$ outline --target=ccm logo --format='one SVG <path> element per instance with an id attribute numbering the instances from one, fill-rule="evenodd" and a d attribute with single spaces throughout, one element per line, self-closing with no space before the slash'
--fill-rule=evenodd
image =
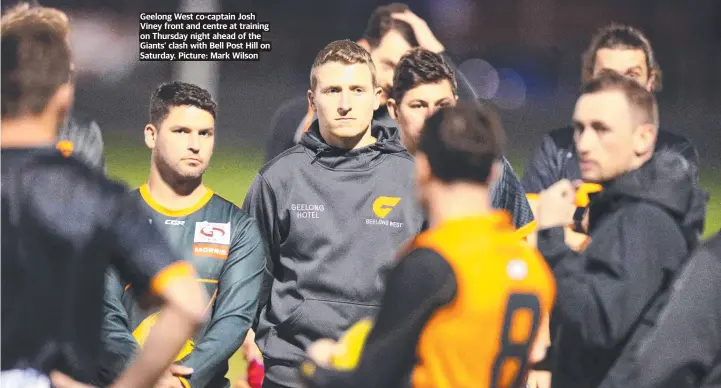
<path id="1" fill-rule="evenodd" d="M 177 220 L 165 220 L 165 224 L 168 225 L 184 226 L 185 221 Z"/>

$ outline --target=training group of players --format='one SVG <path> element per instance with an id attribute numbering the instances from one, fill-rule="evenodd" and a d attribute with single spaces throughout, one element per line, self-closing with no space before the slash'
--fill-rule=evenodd
<path id="1" fill-rule="evenodd" d="M 721 235 L 701 241 L 708 196 L 698 185 L 698 155 L 686 137 L 660 129 L 655 92 L 661 88 L 662 74 L 648 39 L 634 27 L 612 24 L 598 30 L 583 57 L 582 84 L 569 127 L 548 132 L 519 180 L 503 154 L 504 130 L 494 110 L 484 105 L 425 22 L 401 3 L 376 8 L 360 41 L 333 40 L 318 53 L 311 69 L 308 94 L 286 105 L 273 117 L 267 158 L 238 207 L 202 184 L 214 150 L 216 103 L 206 89 L 183 82 L 168 82 L 152 91 L 144 139 L 151 155 L 147 182 L 135 190 L 105 178 L 102 135 L 96 123 L 73 109 L 74 67 L 68 40 L 69 19 L 58 9 L 20 4 L 2 16 L 2 344 L 0 383 L 3 387 L 233 387 L 594 388 L 719 387 L 721 376 Z M 244 381 L 227 381 L 228 359 L 241 348 L 250 366 Z M 369 331 L 356 343 L 338 339 L 366 323 Z"/>

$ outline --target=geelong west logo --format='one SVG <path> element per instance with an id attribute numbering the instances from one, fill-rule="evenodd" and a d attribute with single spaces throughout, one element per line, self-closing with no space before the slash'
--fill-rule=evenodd
<path id="1" fill-rule="evenodd" d="M 386 217 L 393 209 L 399 202 L 402 199 L 398 197 L 393 197 L 379 196 L 373 203 L 373 211 L 375 215 L 382 219 Z"/>
<path id="2" fill-rule="evenodd" d="M 385 219 L 393 210 L 402 199 L 399 197 L 380 196 L 375 199 L 372 205 L 372 210 L 377 218 L 366 219 L 366 224 L 371 225 L 380 225 L 398 228 L 402 227 L 403 223 L 390 221 Z"/>

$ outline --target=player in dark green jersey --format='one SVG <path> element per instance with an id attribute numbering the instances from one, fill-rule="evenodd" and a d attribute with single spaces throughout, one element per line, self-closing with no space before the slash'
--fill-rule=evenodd
<path id="1" fill-rule="evenodd" d="M 145 143 L 152 151 L 149 181 L 133 193 L 148 211 L 148 223 L 157 224 L 179 257 L 191 263 L 197 272 L 199 280 L 205 284 L 210 300 L 207 311 L 210 315 L 208 322 L 178 355 L 177 363 L 194 369 L 191 375 L 175 376 L 169 370 L 165 384 L 169 387 L 227 387 L 231 384 L 224 378 L 228 368 L 228 360 L 239 348 L 253 320 L 266 259 L 264 247 L 256 221 L 235 205 L 224 199 L 202 184 L 202 177 L 213 154 L 216 104 L 208 92 L 194 85 L 178 82 L 159 86 L 152 96 L 150 106 L 150 121 L 145 128 Z M 110 377 L 119 372 L 142 344 L 154 322 L 154 311 L 146 311 L 132 301 L 133 286 L 112 273 L 109 278 L 106 294 L 106 318 L 104 336 L 108 347 L 117 358 L 104 364 L 104 372 Z"/>

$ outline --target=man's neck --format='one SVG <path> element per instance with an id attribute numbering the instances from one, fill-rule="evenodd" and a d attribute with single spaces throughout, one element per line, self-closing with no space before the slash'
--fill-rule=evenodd
<path id="1" fill-rule="evenodd" d="M 54 127 L 54 123 L 46 117 L 38 116 L 40 117 L 27 117 L 11 119 L 2 119 L 2 129 L 0 132 L 0 143 L 3 148 L 29 148 L 52 147 L 57 143 L 57 128 Z"/>
<path id="2" fill-rule="evenodd" d="M 428 211 L 432 226 L 436 226 L 454 219 L 488 215 L 491 211 L 489 187 L 483 185 L 470 183 L 461 183 L 445 184 L 437 182 L 429 186 L 428 201 Z"/>
<path id="3" fill-rule="evenodd" d="M 339 138 L 320 128 L 320 132 L 323 139 L 327 144 L 340 149 L 352 150 L 368 146 L 376 142 L 376 138 L 372 136 L 371 126 L 369 125 L 368 129 L 358 136 L 351 138 Z"/>
<path id="4" fill-rule="evenodd" d="M 155 202 L 168 209 L 176 210 L 185 209 L 193 206 L 199 202 L 207 192 L 207 188 L 202 183 L 202 178 L 184 181 L 174 181 L 171 179 L 163 177 L 154 164 L 151 167 L 150 176 L 147 183 L 148 191 Z"/>

